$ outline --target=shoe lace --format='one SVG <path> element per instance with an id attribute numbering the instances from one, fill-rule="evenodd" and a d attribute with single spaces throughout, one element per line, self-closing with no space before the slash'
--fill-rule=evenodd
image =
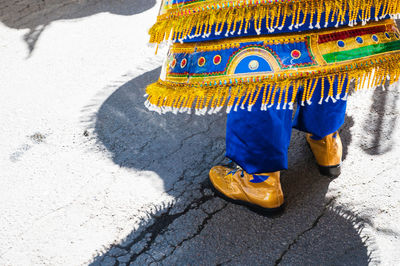
<path id="1" fill-rule="evenodd" d="M 229 187 L 230 185 L 232 190 L 233 189 L 232 187 L 233 181 L 233 177 L 236 173 L 237 171 L 241 171 L 240 177 L 243 178 L 244 176 L 244 171 L 240 166 L 236 165 L 236 169 L 234 169 L 229 172 L 228 173 L 225 177 L 229 178 Z"/>
<path id="2" fill-rule="evenodd" d="M 241 171 L 240 177 L 241 176 L 243 179 L 244 175 L 244 170 L 238 165 L 236 165 L 236 169 L 231 170 L 231 171 L 226 175 L 230 177 L 230 178 L 232 182 L 232 177 L 235 173 L 236 174 L 237 171 Z"/>

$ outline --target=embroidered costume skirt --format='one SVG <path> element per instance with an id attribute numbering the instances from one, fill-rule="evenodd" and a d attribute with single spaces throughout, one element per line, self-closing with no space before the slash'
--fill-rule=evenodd
<path id="1" fill-rule="evenodd" d="M 400 11 L 400 1 L 386 0 L 323 0 L 283 0 L 279 1 L 249 0 L 224 1 L 220 0 L 172 0 L 164 1 L 157 22 L 150 31 L 151 41 L 157 44 L 166 41 L 170 43 L 170 48 L 159 80 L 146 88 L 147 97 L 146 106 L 150 109 L 161 113 L 168 112 L 190 112 L 193 108 L 199 114 L 211 114 L 219 111 L 225 107 L 227 112 L 241 108 L 251 111 L 256 102 L 260 102 L 257 108 L 266 112 L 267 108 L 292 109 L 296 98 L 300 96 L 300 104 L 319 104 L 346 100 L 352 81 L 356 90 L 371 88 L 398 80 L 400 73 L 400 33 L 392 17 Z"/>

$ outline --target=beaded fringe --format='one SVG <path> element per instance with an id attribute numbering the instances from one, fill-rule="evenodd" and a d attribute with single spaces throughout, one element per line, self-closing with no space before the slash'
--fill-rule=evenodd
<path id="1" fill-rule="evenodd" d="M 251 111 L 258 98 L 262 97 L 261 111 L 273 107 L 277 109 L 293 109 L 300 88 L 302 88 L 301 105 L 310 104 L 315 100 L 313 96 L 319 82 L 321 86 L 321 97 L 317 100 L 319 104 L 330 101 L 346 100 L 349 92 L 351 80 L 354 84 L 355 91 L 374 88 L 385 84 L 389 80 L 390 84 L 397 82 L 400 76 L 400 54 L 384 56 L 373 60 L 366 60 L 362 63 L 353 63 L 343 67 L 312 73 L 289 76 L 259 77 L 254 79 L 250 82 L 244 81 L 237 83 L 221 82 L 217 85 L 212 86 L 201 84 L 186 84 L 163 81 L 159 81 L 148 86 L 146 90 L 146 100 L 145 105 L 148 109 L 162 114 L 167 112 L 180 113 L 186 112 L 190 114 L 193 107 L 196 114 L 201 115 L 217 113 L 226 106 L 226 112 L 235 111 L 239 108 Z M 343 72 L 343 68 L 350 70 Z"/>
<path id="2" fill-rule="evenodd" d="M 165 40 L 182 41 L 187 38 L 201 37 L 206 38 L 214 31 L 217 36 L 223 34 L 227 37 L 230 35 L 246 33 L 249 27 L 253 26 L 257 33 L 260 34 L 262 27 L 273 33 L 277 28 L 282 29 L 288 20 L 290 30 L 304 25 L 306 21 L 310 21 L 309 29 L 318 29 L 322 27 L 327 27 L 328 22 L 337 22 L 336 26 L 347 24 L 351 26 L 355 26 L 360 19 L 363 25 L 370 20 L 372 15 L 376 21 L 390 15 L 395 19 L 395 14 L 400 13 L 400 1 L 394 0 L 309 0 L 280 1 L 272 2 L 269 0 L 232 0 L 230 1 L 215 1 L 216 3 L 197 5 L 195 7 L 181 8 L 159 16 L 156 23 L 149 31 L 151 43 L 160 43 Z"/>

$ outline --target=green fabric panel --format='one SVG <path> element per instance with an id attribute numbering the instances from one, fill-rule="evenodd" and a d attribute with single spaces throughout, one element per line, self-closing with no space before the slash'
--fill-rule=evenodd
<path id="1" fill-rule="evenodd" d="M 326 61 L 328 63 L 333 63 L 348 60 L 360 58 L 381 53 L 393 51 L 398 50 L 400 50 L 400 40 L 397 40 L 397 41 L 386 43 L 370 45 L 365 47 L 362 47 L 346 51 L 340 52 L 335 52 L 323 55 L 323 57 Z"/>

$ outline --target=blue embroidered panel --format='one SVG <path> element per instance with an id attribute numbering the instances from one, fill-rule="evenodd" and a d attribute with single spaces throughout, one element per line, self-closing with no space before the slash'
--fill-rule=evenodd
<path id="1" fill-rule="evenodd" d="M 193 76 L 200 75 L 216 75 L 224 73 L 232 60 L 241 52 L 243 58 L 235 68 L 235 74 L 251 73 L 258 72 L 269 72 L 273 71 L 272 67 L 268 61 L 262 55 L 255 53 L 255 49 L 260 49 L 265 53 L 280 66 L 281 69 L 286 69 L 292 67 L 310 66 L 316 64 L 310 53 L 307 41 L 302 42 L 275 44 L 266 44 L 262 41 L 250 42 L 240 44 L 239 48 L 223 49 L 225 50 L 202 52 L 195 52 L 190 54 L 180 53 L 173 54 L 176 61 L 175 67 L 170 69 L 170 74 L 181 74 L 188 73 Z M 186 65 L 182 68 L 182 60 L 186 59 Z M 219 57 L 217 61 L 214 61 L 216 57 Z"/>
<path id="2" fill-rule="evenodd" d="M 177 62 L 175 67 L 173 69 L 173 73 L 181 74 L 188 73 L 189 71 L 189 64 L 190 60 L 189 58 L 189 54 L 179 53 L 181 54 L 175 54 L 175 56 L 174 56 Z M 186 64 L 182 69 L 181 65 L 182 61 L 183 60 L 186 59 Z"/>
<path id="3" fill-rule="evenodd" d="M 250 55 L 241 60 L 238 65 L 237 65 L 234 73 L 236 74 L 247 73 L 266 72 L 270 72 L 273 70 L 272 69 L 268 62 L 263 58 L 259 56 L 251 55 Z"/>
<path id="4" fill-rule="evenodd" d="M 233 53 L 239 49 L 233 48 L 231 49 L 222 50 L 218 51 L 202 52 L 196 52 L 191 54 L 190 57 L 191 58 L 189 72 L 192 74 L 201 74 L 208 73 L 223 72 L 228 64 L 228 61 Z M 219 64 L 215 65 L 213 61 L 215 56 L 221 56 L 221 60 Z M 198 61 L 201 57 L 205 57 L 205 62 L 204 66 L 199 66 Z"/>
<path id="5" fill-rule="evenodd" d="M 310 56 L 308 49 L 307 43 L 305 42 L 295 42 L 297 43 L 278 44 L 270 45 L 266 45 L 266 47 L 270 48 L 277 56 L 280 60 L 283 67 L 292 65 L 307 64 L 312 64 L 315 62 L 314 61 Z M 298 58 L 293 58 L 292 55 L 292 51 L 293 51 L 296 50 L 300 52 L 300 57 Z"/>

